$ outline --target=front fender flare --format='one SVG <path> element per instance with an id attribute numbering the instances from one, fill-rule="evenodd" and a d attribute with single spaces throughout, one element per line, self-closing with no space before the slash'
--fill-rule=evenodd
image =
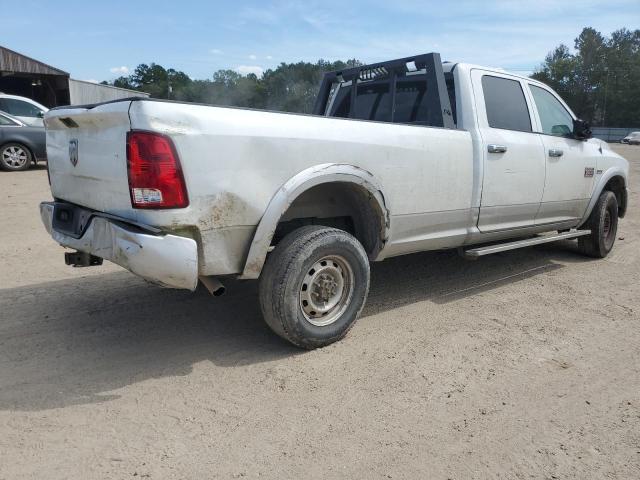
<path id="1" fill-rule="evenodd" d="M 602 174 L 594 188 L 590 201 L 579 225 L 582 226 L 588 219 L 605 186 L 613 177 L 618 176 L 623 177 L 625 188 L 627 188 L 627 175 L 624 169 L 620 167 L 611 167 Z"/>
<path id="2" fill-rule="evenodd" d="M 380 211 L 384 213 L 384 229 L 383 240 L 387 241 L 390 224 L 390 217 L 388 205 L 382 192 L 382 186 L 370 172 L 355 166 L 347 164 L 326 163 L 311 167 L 300 172 L 284 183 L 272 198 L 256 229 L 240 279 L 257 279 L 261 273 L 271 241 L 281 218 L 299 195 L 311 188 L 321 184 L 335 182 L 343 182 L 357 184 L 366 189 L 377 203 Z"/>

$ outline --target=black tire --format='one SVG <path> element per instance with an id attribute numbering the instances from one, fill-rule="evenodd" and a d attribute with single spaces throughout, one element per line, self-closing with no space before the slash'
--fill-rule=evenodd
<path id="1" fill-rule="evenodd" d="M 588 256 L 596 258 L 602 258 L 606 257 L 613 247 L 617 236 L 618 216 L 618 204 L 617 199 L 614 193 L 610 191 L 603 191 L 599 198 L 583 228 L 591 230 L 591 234 L 583 237 L 579 237 L 578 242 L 579 248 L 582 253 Z"/>
<path id="2" fill-rule="evenodd" d="M 259 281 L 259 293 L 261 308 L 266 322 L 275 333 L 298 347 L 312 349 L 328 345 L 343 338 L 354 324 L 363 308 L 369 289 L 370 268 L 367 254 L 356 238 L 342 230 L 320 226 L 306 226 L 295 230 L 283 238 L 268 256 Z M 336 306 L 326 312 L 321 311 L 337 300 Z M 322 325 L 325 321 L 330 323 Z"/>
<path id="3" fill-rule="evenodd" d="M 0 146 L 0 168 L 9 171 L 20 171 L 29 169 L 33 160 L 33 157 L 28 147 L 21 144 L 12 142 Z"/>

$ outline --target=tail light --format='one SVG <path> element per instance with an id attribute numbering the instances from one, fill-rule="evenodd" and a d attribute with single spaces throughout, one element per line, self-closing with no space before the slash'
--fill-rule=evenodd
<path id="1" fill-rule="evenodd" d="M 127 135 L 127 157 L 129 186 L 132 204 L 133 208 L 160 209 L 188 207 L 189 203 L 185 182 L 179 159 L 173 143 L 169 137 L 157 133 L 142 131 L 130 131 Z"/>

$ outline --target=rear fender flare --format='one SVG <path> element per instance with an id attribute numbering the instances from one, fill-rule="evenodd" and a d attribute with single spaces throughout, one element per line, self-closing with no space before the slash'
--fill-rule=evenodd
<path id="1" fill-rule="evenodd" d="M 370 172 L 352 165 L 327 163 L 311 167 L 300 172 L 284 183 L 272 198 L 256 229 L 240 279 L 257 279 L 261 273 L 271 241 L 281 218 L 295 199 L 310 188 L 326 183 L 339 182 L 345 182 L 359 185 L 366 189 L 377 203 L 380 210 L 384 215 L 384 228 L 383 241 L 387 241 L 390 225 L 390 218 L 389 209 L 383 193 L 382 186 Z"/>

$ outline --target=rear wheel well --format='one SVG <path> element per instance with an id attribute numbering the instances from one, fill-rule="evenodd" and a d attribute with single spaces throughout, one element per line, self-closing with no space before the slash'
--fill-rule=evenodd
<path id="1" fill-rule="evenodd" d="M 627 194 L 624 179 L 620 176 L 614 176 L 607 182 L 602 191 L 611 191 L 616 197 L 618 205 L 618 216 L 623 218 L 626 212 L 627 202 Z"/>
<path id="2" fill-rule="evenodd" d="M 357 238 L 364 248 L 371 260 L 375 259 L 382 248 L 384 242 L 386 222 L 385 215 L 377 201 L 368 190 L 360 185 L 349 182 L 331 182 L 315 186 L 305 191 L 295 199 L 281 218 L 277 226 L 273 239 L 272 244 L 276 244 L 285 236 L 292 231 L 304 225 L 320 225 L 337 228 L 347 231 Z"/>

